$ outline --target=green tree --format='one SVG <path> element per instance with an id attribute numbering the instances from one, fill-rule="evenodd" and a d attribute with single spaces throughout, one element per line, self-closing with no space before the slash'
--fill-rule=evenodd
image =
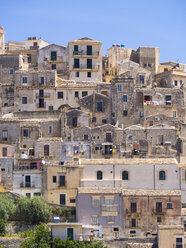
<path id="1" fill-rule="evenodd" d="M 51 217 L 51 213 L 50 209 L 42 197 L 39 197 L 37 196 L 30 199 L 26 197 L 21 198 L 17 201 L 17 205 L 16 212 L 19 217 L 19 219 L 31 224 L 38 224 L 42 222 L 48 222 Z"/>
<path id="2" fill-rule="evenodd" d="M 51 234 L 49 228 L 44 224 L 43 224 L 36 226 L 36 227 L 29 239 L 23 242 L 20 246 L 20 248 L 50 248 Z"/>
<path id="3" fill-rule="evenodd" d="M 15 210 L 15 205 L 13 201 L 9 196 L 5 195 L 0 195 L 0 219 L 2 219 L 6 222 L 10 217 L 10 216 L 14 214 Z"/>
<path id="4" fill-rule="evenodd" d="M 0 234 L 1 236 L 5 236 L 6 232 L 6 225 L 3 219 L 0 219 Z"/>
<path id="5" fill-rule="evenodd" d="M 108 248 L 105 246 L 100 242 L 89 242 L 91 243 L 87 242 L 71 241 L 72 240 L 63 241 L 59 239 L 61 238 L 56 238 L 54 241 L 54 248 Z"/>

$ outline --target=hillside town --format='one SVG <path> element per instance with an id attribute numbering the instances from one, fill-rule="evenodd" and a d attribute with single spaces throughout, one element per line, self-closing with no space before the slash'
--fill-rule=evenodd
<path id="1" fill-rule="evenodd" d="M 157 242 L 159 248 L 171 247 L 182 248 L 186 242 L 186 64 L 173 61 L 159 62 L 160 53 L 158 47 L 140 47 L 136 50 L 128 47 L 124 44 L 114 44 L 107 50 L 109 55 L 103 55 L 101 42 L 88 37 L 79 38 L 64 44 L 51 44 L 39 37 L 29 37 L 22 42 L 12 41 L 5 42 L 5 29 L 0 26 L 0 194 L 9 193 L 18 197 L 27 197 L 42 196 L 48 204 L 75 209 L 75 216 L 73 221 L 64 222 L 59 220 L 47 224 L 52 230 L 53 239 L 57 237 L 65 240 L 69 237 L 73 240 L 84 239 L 83 235 L 103 241 L 129 240 L 127 247 L 152 247 Z M 146 246 L 134 246 L 133 241 L 141 240 L 150 244 Z"/>

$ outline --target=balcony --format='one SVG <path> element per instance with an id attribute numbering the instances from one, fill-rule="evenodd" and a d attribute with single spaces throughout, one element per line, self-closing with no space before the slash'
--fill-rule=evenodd
<path id="1" fill-rule="evenodd" d="M 20 183 L 20 188 L 35 188 L 35 184 L 34 184 L 30 182 L 22 183 L 24 182 Z"/>
<path id="2" fill-rule="evenodd" d="M 114 216 L 118 216 L 119 208 L 118 204 L 108 205 L 103 204 L 101 207 L 102 216 L 112 216 L 110 215 Z"/>
<path id="3" fill-rule="evenodd" d="M 99 51 L 92 52 L 91 54 L 87 54 L 87 51 L 73 51 L 73 56 L 78 57 L 98 57 L 99 55 Z"/>
<path id="4" fill-rule="evenodd" d="M 43 103 L 45 104 L 41 104 L 37 103 L 37 106 L 36 104 L 37 108 L 43 109 L 46 109 L 46 102 Z"/>
<path id="5" fill-rule="evenodd" d="M 88 68 L 86 64 L 82 65 L 75 65 L 74 63 L 73 68 L 73 70 L 78 71 L 82 70 L 87 71 L 98 71 L 99 69 L 99 65 L 93 65 Z"/>
<path id="6" fill-rule="evenodd" d="M 50 93 L 46 93 L 42 94 L 36 93 L 36 98 L 50 98 L 51 93 L 50 95 Z"/>

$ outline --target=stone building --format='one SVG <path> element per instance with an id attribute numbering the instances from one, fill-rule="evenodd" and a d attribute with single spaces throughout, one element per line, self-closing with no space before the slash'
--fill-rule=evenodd
<path id="1" fill-rule="evenodd" d="M 107 123 L 111 123 L 111 117 L 110 112 L 111 106 L 111 102 L 110 98 L 106 95 L 94 92 L 93 94 L 86 96 L 81 98 L 80 107 L 82 110 L 87 111 L 90 113 L 91 117 L 91 126 L 99 126 Z"/>
<path id="2" fill-rule="evenodd" d="M 90 39 L 90 38 L 85 37 L 72 41 L 68 42 L 69 56 L 69 67 L 70 79 L 78 82 L 85 81 L 93 81 L 98 82 L 102 81 L 102 43 L 95 40 Z"/>
<path id="3" fill-rule="evenodd" d="M 124 214 L 123 212 L 124 218 L 124 232 L 127 237 L 132 236 L 142 237 L 149 235 L 157 234 L 158 225 L 177 225 L 181 224 L 181 194 L 179 190 L 145 190 L 123 190 L 123 203 L 124 209 L 123 207 Z"/>
<path id="4" fill-rule="evenodd" d="M 58 74 L 60 74 L 64 79 L 68 79 L 69 78 L 68 63 L 68 48 L 66 47 L 55 44 L 51 44 L 49 45 L 44 47 L 38 50 L 38 69 L 41 70 L 56 70 Z"/>

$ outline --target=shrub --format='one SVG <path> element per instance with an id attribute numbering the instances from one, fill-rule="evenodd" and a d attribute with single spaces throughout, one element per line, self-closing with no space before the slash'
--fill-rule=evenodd
<path id="1" fill-rule="evenodd" d="M 10 216 L 14 214 L 15 210 L 15 205 L 13 201 L 9 196 L 5 195 L 0 195 L 0 219 L 3 219 L 5 223 L 10 217 Z"/>
<path id="2" fill-rule="evenodd" d="M 1 236 L 5 236 L 6 232 L 6 227 L 5 223 L 3 219 L 0 219 L 0 234 Z"/>
<path id="3" fill-rule="evenodd" d="M 26 222 L 26 223 L 33 224 L 38 224 L 42 222 L 48 222 L 51 217 L 51 212 L 49 208 L 45 202 L 42 197 L 38 197 L 38 196 L 30 199 L 26 197 L 21 198 L 17 201 L 17 205 L 16 212 L 19 219 Z"/>
<path id="4" fill-rule="evenodd" d="M 51 234 L 49 228 L 45 224 L 41 224 L 41 225 L 36 226 L 35 230 L 34 230 L 29 239 L 23 242 L 20 246 L 20 248 L 50 248 L 50 246 Z"/>

